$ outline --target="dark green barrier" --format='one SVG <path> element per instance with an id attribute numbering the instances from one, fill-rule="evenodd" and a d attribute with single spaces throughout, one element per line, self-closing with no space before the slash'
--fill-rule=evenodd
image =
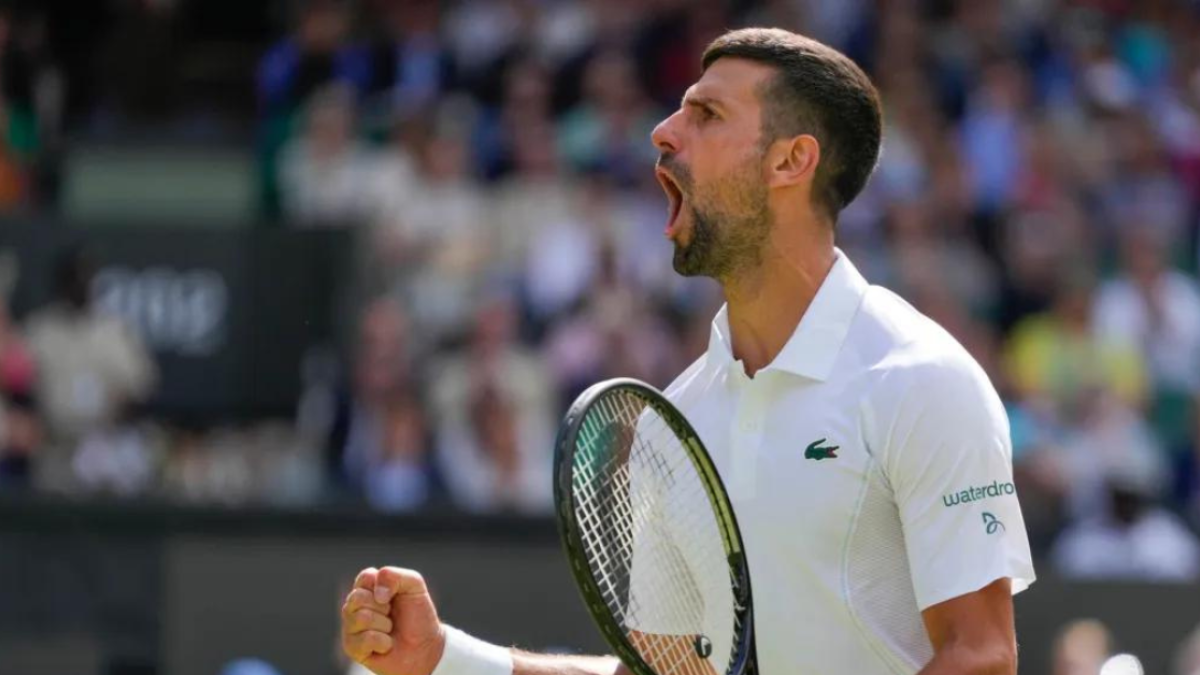
<path id="1" fill-rule="evenodd" d="M 562 648 L 593 651 L 603 648 L 578 598 L 560 552 L 552 522 L 516 519 L 396 518 L 361 512 L 238 511 L 142 505 L 77 505 L 41 502 L 0 501 L 0 665 L 3 674 L 17 673 L 17 659 L 35 659 L 37 675 L 148 673 L 171 675 L 217 675 L 222 664 L 244 655 L 267 658 L 288 675 L 325 675 L 338 672 L 336 638 L 338 602 L 359 568 L 390 563 L 415 567 L 426 575 L 445 620 L 496 641 L 536 648 Z M 1097 616 L 1112 627 L 1121 647 L 1142 655 L 1149 673 L 1168 673 L 1171 651 L 1200 620 L 1200 587 L 1061 583 L 1044 577 L 1017 601 L 1023 674 L 1048 675 L 1052 638 L 1065 621 L 1086 616 Z"/>

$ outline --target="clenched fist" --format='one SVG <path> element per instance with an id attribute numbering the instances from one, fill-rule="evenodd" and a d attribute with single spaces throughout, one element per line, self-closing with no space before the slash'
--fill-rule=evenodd
<path id="1" fill-rule="evenodd" d="M 368 568 L 360 572 L 342 607 L 342 646 L 348 656 L 378 675 L 430 675 L 441 658 L 445 644 L 445 634 L 422 576 L 415 571 L 392 567 L 380 569 Z"/>

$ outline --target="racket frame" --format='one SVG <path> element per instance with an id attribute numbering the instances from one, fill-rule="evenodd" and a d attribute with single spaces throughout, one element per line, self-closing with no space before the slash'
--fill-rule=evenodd
<path id="1" fill-rule="evenodd" d="M 573 488 L 574 456 L 583 421 L 596 403 L 616 390 L 629 392 L 641 399 L 659 415 L 680 441 L 702 484 L 718 524 L 729 567 L 735 600 L 735 613 L 743 626 L 736 650 L 737 657 L 727 672 L 718 675 L 744 675 L 755 672 L 752 597 L 748 565 L 739 528 L 728 495 L 712 460 L 695 430 L 681 412 L 660 392 L 649 384 L 630 378 L 615 378 L 595 384 L 580 394 L 564 416 L 555 445 L 554 494 L 556 521 L 570 568 L 588 610 L 606 641 L 625 665 L 636 675 L 659 675 L 644 659 L 626 635 L 611 611 L 591 568 L 586 554 L 582 528 L 575 516 L 575 497 Z"/>

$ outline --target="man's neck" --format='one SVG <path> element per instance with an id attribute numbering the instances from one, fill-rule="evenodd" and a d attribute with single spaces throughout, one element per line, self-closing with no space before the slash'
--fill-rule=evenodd
<path id="1" fill-rule="evenodd" d="M 733 355 L 734 359 L 742 361 L 746 374 L 751 377 L 774 360 L 792 336 L 834 263 L 836 254 L 830 245 L 799 251 L 790 251 L 777 249 L 765 251 L 762 264 L 722 284 L 727 303 Z"/>

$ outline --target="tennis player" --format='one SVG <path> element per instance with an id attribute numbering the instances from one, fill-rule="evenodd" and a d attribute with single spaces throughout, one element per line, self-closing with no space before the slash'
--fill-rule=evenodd
<path id="1" fill-rule="evenodd" d="M 882 118 L 878 94 L 865 74 L 848 58 L 823 44 L 782 30 L 748 29 L 729 32 L 712 43 L 702 56 L 704 74 L 652 136 L 661 155 L 656 172 L 670 200 L 666 235 L 674 242 L 674 267 L 680 274 L 709 276 L 721 283 L 727 302 L 713 321 L 708 349 L 665 393 L 695 425 L 722 475 L 741 528 L 753 581 L 757 658 L 764 675 L 996 675 L 1017 673 L 1012 596 L 1035 580 L 1028 542 L 1012 479 L 1008 423 L 999 398 L 981 368 L 951 336 L 890 291 L 869 285 L 834 243 L 838 213 L 861 191 L 879 158 Z M 408 569 L 363 570 L 343 607 L 343 644 L 348 655 L 381 675 L 610 675 L 627 671 L 615 658 L 533 655 L 491 645 L 440 623 L 420 575 Z"/>

